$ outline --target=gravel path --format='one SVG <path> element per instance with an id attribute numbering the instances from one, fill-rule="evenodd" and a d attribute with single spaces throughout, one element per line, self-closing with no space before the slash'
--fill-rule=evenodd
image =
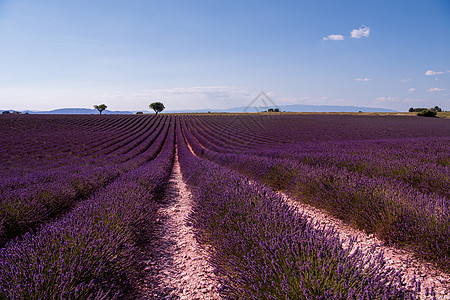
<path id="1" fill-rule="evenodd" d="M 191 208 L 191 195 L 182 179 L 178 158 L 176 153 L 174 165 L 164 201 L 159 211 L 160 218 L 157 222 L 157 231 L 153 240 L 152 249 L 149 259 L 145 261 L 147 274 L 143 289 L 143 299 L 221 299 L 217 290 L 219 286 L 213 273 L 213 268 L 209 265 L 207 251 L 196 242 L 192 228 L 186 221 Z"/>
<path id="2" fill-rule="evenodd" d="M 207 252 L 195 240 L 192 228 L 186 221 L 191 208 L 191 195 L 182 179 L 177 154 L 164 202 L 160 209 L 160 218 L 157 222 L 157 230 L 149 259 L 145 263 L 148 274 L 143 287 L 143 298 L 150 299 L 220 299 L 217 289 L 219 285 L 213 273 L 213 268 L 209 265 Z M 426 287 L 433 289 L 436 299 L 450 300 L 450 274 L 443 273 L 435 268 L 431 264 L 417 260 L 412 254 L 402 249 L 398 249 L 384 245 L 382 241 L 372 235 L 351 227 L 344 222 L 315 207 L 294 200 L 280 192 L 288 204 L 296 207 L 319 226 L 334 227 L 344 243 L 353 237 L 357 237 L 356 246 L 363 251 L 369 251 L 373 246 L 378 251 L 383 251 L 387 266 L 402 271 L 408 284 L 414 278 L 419 279 L 422 284 L 421 299 L 433 299 L 432 293 L 426 297 Z"/>
<path id="3" fill-rule="evenodd" d="M 372 234 L 368 234 L 357 229 L 351 227 L 343 221 L 332 216 L 327 213 L 312 206 L 292 199 L 283 193 L 280 193 L 285 199 L 288 204 L 296 207 L 306 215 L 308 219 L 317 222 L 318 226 L 334 227 L 339 235 L 340 239 L 344 241 L 344 246 L 348 240 L 353 237 L 357 237 L 357 241 L 356 246 L 365 252 L 369 251 L 371 247 L 375 247 L 377 251 L 383 251 L 387 266 L 404 272 L 408 285 L 413 278 L 419 279 L 422 284 L 421 299 L 433 299 L 432 295 L 426 296 L 426 287 L 434 289 L 436 299 L 450 299 L 450 275 L 442 272 L 433 267 L 431 263 L 423 262 L 413 257 L 412 254 L 402 249 L 398 249 L 382 244 L 384 243 Z"/>

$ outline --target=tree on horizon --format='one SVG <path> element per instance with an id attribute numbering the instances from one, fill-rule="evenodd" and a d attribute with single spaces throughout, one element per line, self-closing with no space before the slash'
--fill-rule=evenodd
<path id="1" fill-rule="evenodd" d="M 155 111 L 156 115 L 160 112 L 162 112 L 165 108 L 164 104 L 160 102 L 154 102 L 149 105 L 150 109 L 151 108 Z"/>
<path id="2" fill-rule="evenodd" d="M 102 110 L 103 111 L 108 107 L 104 104 L 99 104 L 101 105 L 94 105 L 94 108 L 98 110 L 100 115 L 102 114 Z"/>

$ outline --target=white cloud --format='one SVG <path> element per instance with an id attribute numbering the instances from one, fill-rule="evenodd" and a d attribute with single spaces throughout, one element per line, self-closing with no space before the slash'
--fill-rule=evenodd
<path id="1" fill-rule="evenodd" d="M 243 92 L 248 95 L 248 91 L 236 87 L 224 86 L 197 86 L 193 87 L 176 88 L 166 89 L 159 89 L 151 90 L 150 93 L 167 94 L 193 95 L 207 95 L 224 96 L 228 96 L 238 94 L 242 94 Z"/>
<path id="2" fill-rule="evenodd" d="M 282 105 L 297 104 L 301 103 L 302 104 L 312 104 L 316 103 L 316 100 L 308 96 L 302 97 L 289 97 L 284 96 L 277 98 L 277 99 L 279 103 L 278 104 Z"/>
<path id="3" fill-rule="evenodd" d="M 355 80 L 357 81 L 366 82 L 373 80 L 370 78 L 356 78 Z"/>
<path id="4" fill-rule="evenodd" d="M 396 102 L 400 101 L 400 98 L 398 97 L 377 97 L 376 100 L 378 102 Z"/>
<path id="5" fill-rule="evenodd" d="M 303 97 L 279 97 L 275 100 L 277 100 L 277 104 L 282 105 L 298 104 L 311 105 L 351 105 L 346 99 L 338 98 L 321 97 L 319 98 L 307 96 Z"/>
<path id="6" fill-rule="evenodd" d="M 363 25 L 358 29 L 353 29 L 351 32 L 351 36 L 352 38 L 356 38 L 369 37 L 370 32 L 370 28 L 364 25 Z"/>
<path id="7" fill-rule="evenodd" d="M 327 37 L 323 37 L 323 40 L 344 40 L 344 36 L 342 35 L 338 35 L 332 34 L 334 35 L 330 35 Z"/>
<path id="8" fill-rule="evenodd" d="M 437 72 L 432 70 L 429 70 L 425 72 L 426 77 L 427 76 L 441 75 L 445 72 L 439 71 Z"/>
<path id="9" fill-rule="evenodd" d="M 426 91 L 428 92 L 437 92 L 444 91 L 447 89 L 437 88 L 431 88 Z"/>
<path id="10" fill-rule="evenodd" d="M 415 88 L 411 88 L 407 90 L 409 91 L 407 92 L 413 92 L 418 90 Z"/>
<path id="11" fill-rule="evenodd" d="M 402 79 L 398 81 L 402 82 L 409 82 L 413 80 L 411 79 Z"/>
<path id="12" fill-rule="evenodd" d="M 256 97 L 258 93 L 240 87 L 226 86 L 196 86 L 192 87 L 182 87 L 162 89 L 151 89 L 128 93 L 119 92 L 103 95 L 104 101 L 115 100 L 115 101 L 125 99 L 129 106 L 132 103 L 143 103 L 144 98 L 146 102 L 155 101 L 160 101 L 165 104 L 167 110 L 178 109 L 198 109 L 203 108 L 220 109 L 238 106 L 247 106 Z M 146 107 L 149 108 L 147 103 Z"/>

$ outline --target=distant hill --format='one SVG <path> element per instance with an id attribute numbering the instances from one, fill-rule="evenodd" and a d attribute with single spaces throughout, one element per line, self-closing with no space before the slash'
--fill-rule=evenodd
<path id="1" fill-rule="evenodd" d="M 80 108 L 60 108 L 62 109 L 57 109 L 49 111 L 24 111 L 23 113 L 27 112 L 30 114 L 99 114 L 98 110 L 94 109 Z M 105 110 L 101 113 L 104 114 L 132 114 L 136 112 L 128 111 L 115 111 Z"/>
<path id="2" fill-rule="evenodd" d="M 280 111 L 293 112 L 360 112 L 397 112 L 396 110 L 381 108 L 364 107 L 350 106 L 341 106 L 319 105 L 309 105 L 295 104 L 293 105 L 270 106 L 266 107 L 237 107 L 225 109 L 208 109 L 186 110 L 169 110 L 164 112 L 171 113 L 192 113 L 197 112 L 201 113 L 214 112 L 257 112 L 269 109 L 270 108 L 279 108 Z"/>
<path id="3" fill-rule="evenodd" d="M 236 112 L 258 112 L 266 110 L 270 108 L 279 108 L 280 111 L 293 112 L 371 112 L 398 112 L 391 109 L 367 107 L 347 106 L 314 105 L 293 104 L 295 105 L 267 106 L 269 107 L 236 107 L 225 109 L 203 109 L 181 110 L 166 110 L 165 113 L 196 113 L 219 112 L 227 112 L 231 113 Z M 22 111 L 22 113 L 37 114 L 98 114 L 97 109 L 77 108 L 63 108 L 47 111 Z M 106 110 L 101 113 L 104 114 L 135 114 L 137 111 L 114 111 Z M 154 113 L 151 111 L 142 111 L 145 113 Z M 14 110 L 8 110 L 11 112 Z"/>

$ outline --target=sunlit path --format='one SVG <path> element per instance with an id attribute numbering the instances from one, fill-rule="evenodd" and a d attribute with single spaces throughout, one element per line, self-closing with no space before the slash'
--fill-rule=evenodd
<path id="1" fill-rule="evenodd" d="M 177 154 L 165 196 L 164 201 L 159 211 L 158 227 L 155 236 L 154 245 L 152 245 L 152 257 L 146 261 L 148 276 L 143 288 L 145 298 L 154 299 L 162 299 L 166 298 L 173 299 L 220 299 L 217 290 L 218 284 L 213 273 L 213 268 L 209 265 L 207 251 L 196 242 L 192 227 L 188 220 L 191 209 L 191 195 L 182 179 Z"/>

